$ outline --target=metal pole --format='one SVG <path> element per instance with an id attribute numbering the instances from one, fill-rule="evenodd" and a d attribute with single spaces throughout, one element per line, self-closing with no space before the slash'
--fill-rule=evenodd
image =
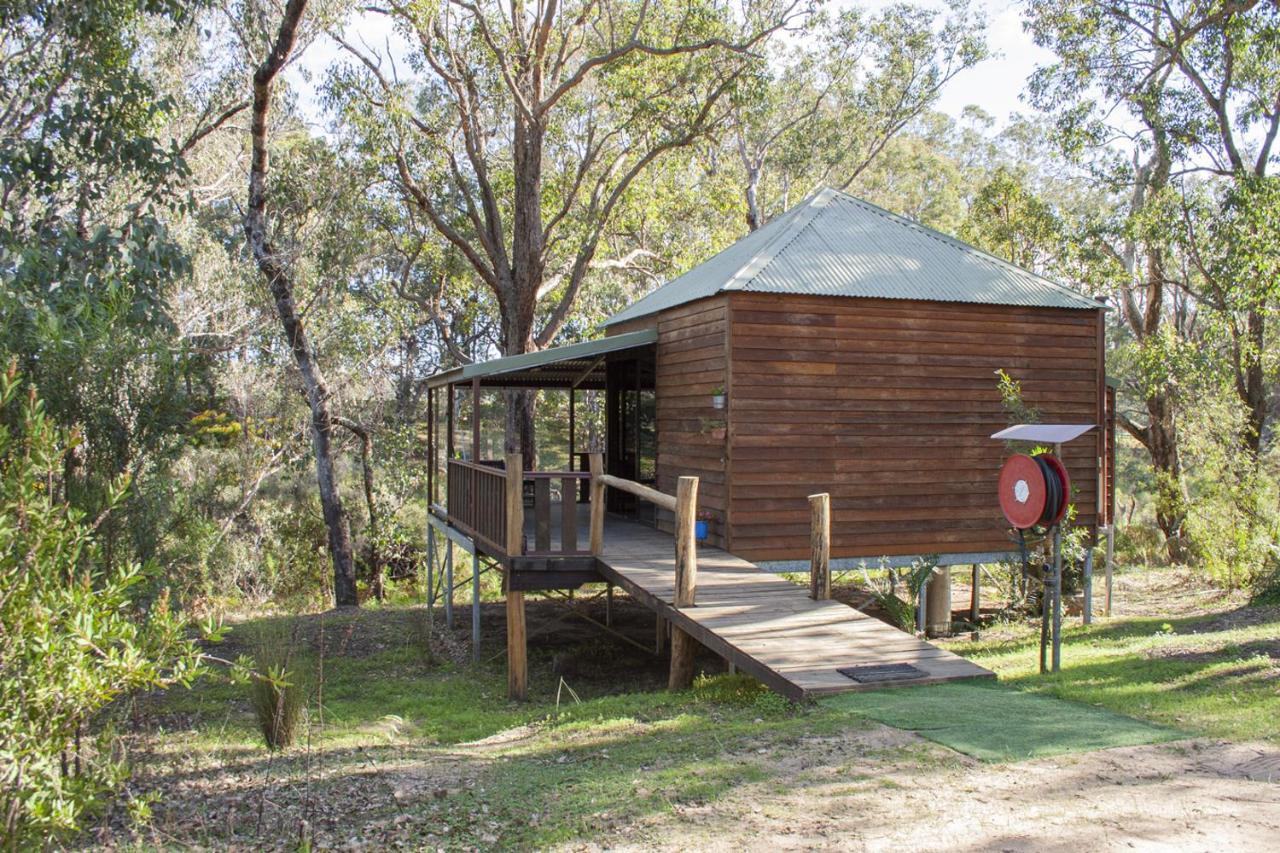
<path id="1" fill-rule="evenodd" d="M 1050 623 L 1050 607 L 1051 587 L 1049 575 L 1050 571 L 1049 561 L 1045 559 L 1040 565 L 1041 593 L 1041 618 L 1039 672 L 1043 674 L 1048 673 L 1048 654 Z M 1038 555 L 1047 558 L 1047 553 Z"/>
<path id="2" fill-rule="evenodd" d="M 435 553 L 435 530 L 432 524 L 428 523 L 427 529 L 428 547 L 427 578 L 427 611 L 428 627 L 433 628 L 434 604 L 434 575 Z"/>
<path id="3" fill-rule="evenodd" d="M 1112 613 L 1113 573 L 1114 541 L 1114 521 L 1106 526 L 1105 580 L 1105 616 L 1110 617 Z"/>
<path id="4" fill-rule="evenodd" d="M 927 586 L 928 576 L 921 583 L 918 592 L 917 619 L 917 629 L 923 635 L 927 633 L 926 624 L 926 610 Z"/>
<path id="5" fill-rule="evenodd" d="M 1083 625 L 1090 625 L 1092 621 L 1092 600 L 1093 596 L 1092 585 L 1094 546 L 1091 544 L 1086 551 L 1083 572 L 1083 592 L 1084 596 L 1083 609 Z"/>
<path id="6" fill-rule="evenodd" d="M 1053 542 L 1054 544 L 1053 585 L 1052 596 L 1053 600 L 1052 651 L 1052 672 L 1058 672 L 1060 668 L 1061 646 L 1061 617 L 1062 613 L 1061 600 L 1062 578 L 1062 537 L 1060 525 L 1055 525 Z"/>
<path id="7" fill-rule="evenodd" d="M 472 657 L 473 663 L 479 663 L 480 659 L 481 634 L 480 609 L 480 577 L 478 557 L 474 545 L 470 549 L 472 577 L 471 626 L 472 642 Z"/>
<path id="8" fill-rule="evenodd" d="M 454 626 L 453 611 L 453 543 L 449 540 L 446 545 L 445 560 L 445 590 L 444 607 L 447 627 L 452 630 Z"/>

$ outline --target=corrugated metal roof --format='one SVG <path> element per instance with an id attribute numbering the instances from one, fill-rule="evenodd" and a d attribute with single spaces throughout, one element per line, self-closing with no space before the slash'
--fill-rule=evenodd
<path id="1" fill-rule="evenodd" d="M 1082 309 L 1099 309 L 1100 302 L 986 253 L 970 245 L 836 190 L 826 187 L 756 231 L 608 319 L 605 326 L 648 315 L 726 290 Z"/>
<path id="2" fill-rule="evenodd" d="M 570 384 L 582 371 L 591 370 L 596 359 L 609 353 L 649 345 L 657 341 L 657 330 L 646 329 L 638 331 L 604 337 L 599 339 L 466 365 L 438 373 L 428 378 L 428 386 L 433 388 L 479 378 L 483 384 L 502 384 L 507 381 L 519 385 L 536 384 L 540 378 L 546 381 L 548 387 Z"/>

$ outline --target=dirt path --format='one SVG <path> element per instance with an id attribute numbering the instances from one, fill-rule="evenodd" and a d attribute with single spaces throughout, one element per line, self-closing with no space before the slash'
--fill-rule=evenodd
<path id="1" fill-rule="evenodd" d="M 697 849 L 705 851 L 779 850 L 826 848 L 873 851 L 1058 850 L 1275 850 L 1280 828 L 1280 749 L 1266 745 L 1241 745 L 1201 740 L 1102 751 L 1008 765 L 988 765 L 971 761 L 900 730 L 882 728 L 796 750 L 782 759 L 792 772 L 766 786 L 746 786 L 709 804 L 684 808 L 615 830 L 608 846 L 615 849 Z M 849 757 L 878 753 L 895 756 L 890 761 L 846 762 Z M 593 845 L 568 845 L 566 849 L 595 849 Z"/>

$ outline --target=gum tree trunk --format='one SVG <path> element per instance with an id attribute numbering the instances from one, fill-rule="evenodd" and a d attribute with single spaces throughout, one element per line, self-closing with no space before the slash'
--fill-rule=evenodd
<path id="1" fill-rule="evenodd" d="M 335 605 L 340 606 L 357 606 L 354 562 L 348 519 L 338 488 L 332 448 L 333 417 L 329 405 L 330 393 L 296 307 L 293 283 L 268 236 L 266 227 L 267 123 L 274 79 L 284 66 L 296 42 L 298 26 L 307 7 L 307 0 L 289 0 L 271 51 L 254 73 L 248 204 L 244 227 L 255 261 L 269 286 L 284 335 L 299 371 L 311 415 L 312 442 L 320 497 L 334 571 Z"/>

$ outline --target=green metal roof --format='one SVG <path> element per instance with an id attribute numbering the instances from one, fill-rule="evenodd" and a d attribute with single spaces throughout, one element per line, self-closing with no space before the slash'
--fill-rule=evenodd
<path id="1" fill-rule="evenodd" d="M 577 387 L 584 388 L 603 387 L 603 357 L 609 353 L 654 344 L 658 338 L 656 330 L 646 329 L 529 353 L 465 365 L 435 374 L 428 379 L 428 386 L 433 388 L 480 379 L 482 385 L 510 387 Z"/>
<path id="2" fill-rule="evenodd" d="M 955 239 L 834 189 L 823 188 L 787 212 L 606 320 L 606 326 L 642 317 L 723 291 L 741 291 L 1098 310 L 1100 302 Z"/>

